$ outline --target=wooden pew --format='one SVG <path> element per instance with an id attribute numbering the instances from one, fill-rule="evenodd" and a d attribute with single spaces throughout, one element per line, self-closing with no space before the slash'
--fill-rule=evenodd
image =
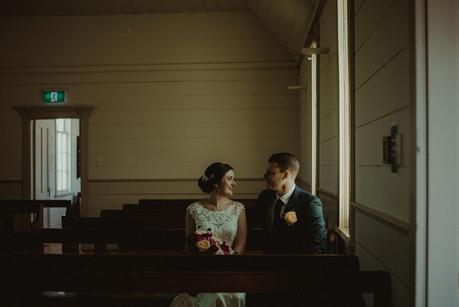
<path id="1" fill-rule="evenodd" d="M 147 253 L 155 252 L 157 255 L 166 253 L 170 255 L 177 255 L 182 254 L 182 244 L 176 244 L 176 242 L 183 242 L 183 229 L 171 230 L 173 229 L 141 229 L 128 231 L 124 230 L 108 230 L 62 229 L 44 229 L 33 232 L 16 233 L 13 237 L 17 240 L 25 240 L 35 245 L 40 242 L 73 243 L 96 243 L 103 244 L 128 240 L 138 240 L 148 242 L 148 245 L 157 248 L 153 250 L 150 249 Z M 358 272 L 358 277 L 354 282 L 360 293 L 370 293 L 374 294 L 374 301 L 376 307 L 390 306 L 390 277 L 389 273 L 380 271 L 374 272 Z M 358 262 L 357 257 L 350 255 L 308 255 L 308 259 L 315 259 L 315 257 L 324 257 L 328 259 L 343 259 L 348 258 Z M 336 271 L 336 274 L 341 274 L 341 270 L 347 270 L 346 266 L 343 268 L 336 267 L 342 260 L 337 260 L 338 264 L 331 263 L 329 268 L 325 272 L 324 278 L 332 271 Z M 325 279 L 317 281 L 325 288 L 329 289 L 329 281 Z M 127 253 L 121 252 L 125 255 L 135 255 L 139 253 L 145 253 L 145 250 L 140 251 L 132 250 Z M 284 266 L 283 262 L 271 263 L 271 267 L 275 269 Z M 266 261 L 256 257 L 251 259 L 255 263 L 259 261 Z M 264 301 L 252 293 L 251 297 L 255 297 L 257 302 Z M 16 255 L 15 251 L 13 250 L 3 255 Z M 12 238 L 0 237 L 3 242 Z M 251 257 L 250 248 L 248 254 L 240 257 Z M 190 263 L 190 270 L 194 269 L 195 265 Z M 263 255 L 263 257 L 271 257 L 274 255 Z M 286 258 L 278 261 L 284 261 L 291 258 Z M 253 269 L 257 268 L 257 264 L 254 264 Z M 308 267 L 311 264 L 303 264 Z M 82 298 L 81 293 L 77 297 Z M 8 267 L 6 263 L 0 262 Z M 182 269 L 184 268 L 179 266 L 177 268 Z M 169 292 L 163 289 L 162 292 Z M 197 255 L 203 257 L 207 255 Z M 68 298 L 70 294 L 64 296 Z M 151 301 L 147 305 L 151 306 Z M 291 265 L 287 262 L 286 266 Z"/>
<path id="2" fill-rule="evenodd" d="M 152 305 L 158 298 L 152 293 L 173 293 L 186 292 L 190 293 L 207 292 L 247 292 L 248 306 L 347 306 L 357 307 L 356 303 L 359 290 L 359 266 L 357 257 L 344 255 L 248 255 L 224 257 L 201 255 L 39 255 L 5 255 L 0 258 L 5 278 L 9 281 L 9 295 L 7 299 L 11 306 L 35 305 L 50 299 L 49 294 L 57 291 L 83 295 L 90 301 L 91 293 L 93 298 L 98 295 L 121 294 L 135 298 L 137 294 L 142 293 L 150 297 Z"/>
<path id="3" fill-rule="evenodd" d="M 37 248 L 44 243 L 57 243 L 62 244 L 62 249 L 64 253 L 76 253 L 79 251 L 78 244 L 94 244 L 95 248 L 94 253 L 108 253 L 107 244 L 118 244 L 120 251 L 138 251 L 163 252 L 182 252 L 184 248 L 184 228 L 178 228 L 174 229 L 168 228 L 132 228 L 128 229 L 109 227 L 111 228 L 90 228 L 39 229 L 33 232 L 23 233 L 18 233 L 4 237 L 0 237 L 4 241 L 12 242 L 10 246 L 32 246 Z M 247 252 L 258 253 L 262 250 L 263 238 L 264 234 L 261 229 L 251 229 L 248 233 L 248 239 Z M 15 252 L 14 247 L 9 250 Z M 28 251 L 34 252 L 33 248 Z"/>
<path id="4" fill-rule="evenodd" d="M 0 234 L 6 237 L 18 232 L 31 232 L 43 228 L 43 224 L 44 208 L 65 208 L 67 213 L 71 212 L 72 205 L 71 201 L 65 200 L 31 200 L 18 199 L 14 200 L 0 200 Z M 11 249 L 18 250 L 26 250 L 37 249 L 42 251 L 43 246 L 33 246 L 29 244 L 24 244 L 20 245 L 7 239 L 1 242 L 0 250 L 7 250 Z"/>
<path id="5" fill-rule="evenodd" d="M 184 227 L 186 207 L 193 202 L 197 201 L 197 199 L 141 199 L 138 204 L 124 204 L 121 210 L 107 209 L 101 210 L 100 217 L 108 223 L 118 223 L 119 227 L 124 227 L 128 228 L 133 227 L 180 228 Z M 254 209 L 254 200 L 241 199 L 237 200 L 247 204 L 246 209 L 247 219 L 249 224 L 249 228 L 259 227 Z M 69 220 L 63 222 L 64 227 L 72 227 Z"/>
<path id="6" fill-rule="evenodd" d="M 66 208 L 66 215 L 71 215 L 73 212 L 72 202 L 69 200 L 31 200 L 22 199 L 18 200 L 0 200 L 0 230 L 7 231 L 27 231 L 36 228 L 43 228 L 43 208 Z M 19 223 L 20 227 L 14 220 L 16 215 L 22 215 L 23 221 Z"/>
<path id="7" fill-rule="evenodd" d="M 126 231 L 144 229 L 182 229 L 183 234 L 185 208 L 191 203 L 197 200 L 176 200 L 170 199 L 166 200 L 152 199 L 140 200 L 138 204 L 128 204 L 124 205 L 122 210 L 116 210 L 112 209 L 102 210 L 100 218 L 73 218 L 63 217 L 62 224 L 64 228 L 84 229 L 119 230 L 121 229 Z M 261 228 L 258 224 L 259 218 L 255 218 L 254 205 L 255 200 L 251 200 L 250 206 L 247 206 L 246 212 L 248 216 L 249 228 L 247 249 L 252 251 L 261 250 L 263 242 Z M 134 239 L 129 239 L 125 241 L 116 242 L 120 248 L 125 250 L 134 249 L 148 249 L 155 250 L 156 248 L 150 245 L 152 241 L 146 241 L 142 242 Z M 335 248 L 337 244 L 333 243 L 328 250 L 329 253 L 335 253 L 339 251 Z M 78 250 L 74 245 L 71 249 L 66 249 L 66 252 Z M 106 248 L 98 245 L 97 249 L 100 252 Z M 183 237 L 177 244 L 183 245 Z"/>

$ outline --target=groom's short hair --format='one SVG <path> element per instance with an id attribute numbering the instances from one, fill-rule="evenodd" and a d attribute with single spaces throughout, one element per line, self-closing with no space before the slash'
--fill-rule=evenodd
<path id="1" fill-rule="evenodd" d="M 298 158 L 294 155 L 290 153 L 286 152 L 282 152 L 280 153 L 276 153 L 272 154 L 268 160 L 269 163 L 276 163 L 282 171 L 284 171 L 288 170 L 296 174 L 298 173 L 300 166 L 300 164 Z"/>

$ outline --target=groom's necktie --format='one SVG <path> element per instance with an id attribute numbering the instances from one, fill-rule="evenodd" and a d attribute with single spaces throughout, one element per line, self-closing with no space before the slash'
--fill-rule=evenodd
<path id="1" fill-rule="evenodd" d="M 282 208 L 284 205 L 284 204 L 280 198 L 278 198 L 275 204 L 273 218 L 273 229 L 276 229 L 280 224 L 281 218 L 280 216 Z"/>

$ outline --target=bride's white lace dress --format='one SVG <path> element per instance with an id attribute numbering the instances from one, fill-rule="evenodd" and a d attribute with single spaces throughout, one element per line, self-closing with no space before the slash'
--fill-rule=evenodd
<path id="1" fill-rule="evenodd" d="M 242 203 L 236 202 L 231 203 L 227 209 L 222 211 L 213 211 L 204 207 L 198 202 L 194 202 L 187 207 L 187 212 L 195 221 L 196 228 L 204 230 L 211 229 L 213 235 L 227 242 L 233 243 L 236 236 L 239 216 L 244 207 Z M 241 307 L 245 306 L 245 293 L 201 293 L 195 296 L 192 296 L 186 293 L 182 293 L 175 297 L 170 306 L 175 307 Z"/>

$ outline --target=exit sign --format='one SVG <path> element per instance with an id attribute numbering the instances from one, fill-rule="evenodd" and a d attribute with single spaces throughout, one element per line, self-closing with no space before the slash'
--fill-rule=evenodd
<path id="1" fill-rule="evenodd" d="M 42 99 L 45 104 L 61 104 L 66 102 L 66 91 L 64 90 L 42 90 Z"/>

